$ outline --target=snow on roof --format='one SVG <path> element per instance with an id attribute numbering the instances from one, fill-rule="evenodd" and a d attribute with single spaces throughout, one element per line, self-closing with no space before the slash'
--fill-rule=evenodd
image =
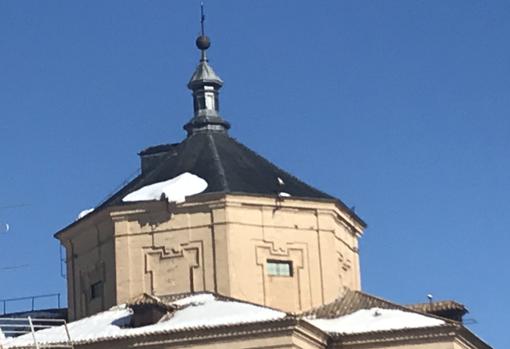
<path id="1" fill-rule="evenodd" d="M 194 304 L 198 305 L 204 303 L 209 302 L 215 299 L 215 295 L 208 293 L 197 293 L 199 294 L 194 294 L 187 297 L 176 300 L 170 303 L 173 305 L 178 306 L 186 306 Z"/>
<path id="2" fill-rule="evenodd" d="M 117 306 L 103 312 L 68 324 L 71 340 L 75 343 L 150 334 L 163 333 L 187 329 L 270 321 L 285 318 L 287 314 L 283 312 L 264 307 L 238 301 L 229 301 L 218 299 L 212 294 L 205 293 L 183 298 L 169 304 L 179 307 L 170 317 L 164 317 L 156 324 L 135 328 L 129 327 L 133 311 L 125 305 Z M 54 328 L 42 330 L 35 333 L 38 342 L 44 344 L 68 342 L 64 326 Z M 15 338 L 9 338 L 0 343 L 5 348 L 21 347 L 33 344 L 32 334 L 28 334 Z"/>
<path id="3" fill-rule="evenodd" d="M 208 186 L 207 181 L 200 177 L 185 171 L 185 173 L 168 180 L 148 185 L 141 188 L 123 197 L 122 201 L 127 202 L 139 201 L 160 200 L 163 193 L 170 202 L 184 202 L 186 197 L 204 192 Z"/>
<path id="4" fill-rule="evenodd" d="M 86 216 L 95 210 L 93 209 L 95 208 L 91 208 L 83 210 L 82 210 L 78 215 L 76 219 L 77 220 L 78 220 Z"/>
<path id="5" fill-rule="evenodd" d="M 431 327 L 446 324 L 443 320 L 411 312 L 393 309 L 372 308 L 370 309 L 361 309 L 351 314 L 331 319 L 307 319 L 307 321 L 322 330 L 329 333 L 350 334 L 379 331 L 397 330 L 409 328 Z"/>
<path id="6" fill-rule="evenodd" d="M 167 333 L 181 330 L 271 321 L 285 318 L 287 314 L 283 312 L 245 302 L 232 300 L 225 300 L 209 293 L 198 293 L 167 303 L 178 308 L 169 316 L 165 316 L 157 323 L 150 325 L 136 328 L 130 327 L 133 310 L 126 305 L 119 305 L 101 313 L 67 324 L 71 339 L 75 343 L 80 343 L 119 338 L 162 333 Z M 330 319 L 306 318 L 307 322 L 328 333 L 347 334 L 439 326 L 446 323 L 442 320 L 412 312 L 393 309 L 372 308 L 359 310 L 351 314 Z M 66 332 L 63 326 L 38 331 L 34 334 L 39 344 L 54 344 L 68 342 Z M 0 346 L 6 349 L 33 345 L 33 338 L 31 333 L 19 337 L 2 339 L 0 334 Z"/>

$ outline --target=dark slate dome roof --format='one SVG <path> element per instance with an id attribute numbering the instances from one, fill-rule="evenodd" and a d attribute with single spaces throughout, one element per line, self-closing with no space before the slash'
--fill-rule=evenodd
<path id="1" fill-rule="evenodd" d="M 201 51 L 200 61 L 188 85 L 193 97 L 194 115 L 184 128 L 187 132 L 187 138 L 180 143 L 160 145 L 145 149 L 139 154 L 142 159 L 142 173 L 96 208 L 125 204 L 122 200 L 125 196 L 145 186 L 168 180 L 188 172 L 200 177 L 207 182 L 208 186 L 204 193 L 233 193 L 277 197 L 281 193 L 287 193 L 294 197 L 302 198 L 331 200 L 337 203 L 364 226 L 363 221 L 343 203 L 339 200 L 305 183 L 272 163 L 229 136 L 228 131 L 230 124 L 222 118 L 219 112 L 219 90 L 224 83 L 209 64 L 205 53 L 211 41 L 197 42 L 197 46 Z"/>
<path id="2" fill-rule="evenodd" d="M 129 193 L 148 185 L 167 180 L 186 172 L 194 174 L 206 180 L 209 185 L 204 193 L 239 193 L 263 195 L 276 195 L 280 192 L 285 192 L 294 197 L 326 199 L 335 199 L 335 198 L 303 182 L 287 172 L 279 168 L 272 163 L 229 136 L 227 132 L 215 132 L 207 131 L 190 135 L 183 142 L 176 144 L 161 145 L 145 149 L 139 155 L 149 163 L 142 173 L 104 203 L 106 206 L 122 204 L 122 198 Z M 278 178 L 282 179 L 284 184 L 280 186 Z"/>

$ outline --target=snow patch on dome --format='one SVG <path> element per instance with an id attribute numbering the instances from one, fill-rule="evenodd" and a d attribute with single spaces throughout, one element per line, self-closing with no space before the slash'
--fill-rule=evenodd
<path id="1" fill-rule="evenodd" d="M 154 200 L 159 200 L 164 196 L 170 202 L 175 202 L 179 203 L 185 201 L 186 196 L 198 194 L 206 190 L 208 183 L 202 178 L 186 171 L 185 173 L 168 180 L 145 186 L 125 196 L 122 200 L 124 202 L 149 201 Z"/>
<path id="2" fill-rule="evenodd" d="M 76 219 L 76 220 L 80 220 L 81 219 L 87 215 L 93 212 L 94 210 L 94 208 L 88 208 L 90 209 L 83 210 L 79 213 Z"/>

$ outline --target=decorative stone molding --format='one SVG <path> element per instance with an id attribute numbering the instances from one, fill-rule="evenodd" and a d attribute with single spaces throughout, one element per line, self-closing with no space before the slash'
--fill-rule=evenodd
<path id="1" fill-rule="evenodd" d="M 145 292 L 152 294 L 165 294 L 178 293 L 192 291 L 201 291 L 205 289 L 203 278 L 204 273 L 203 264 L 203 241 L 192 241 L 171 247 L 159 246 L 161 247 L 152 247 L 144 249 L 144 253 L 145 273 L 149 275 L 149 285 L 145 285 Z"/>
<path id="2" fill-rule="evenodd" d="M 256 241 L 255 247 L 256 263 L 261 269 L 261 275 L 263 287 L 264 299 L 264 304 L 272 306 L 279 306 L 273 302 L 282 291 L 282 287 L 290 287 L 301 291 L 298 293 L 293 293 L 296 295 L 297 309 L 303 309 L 305 301 L 310 299 L 309 295 L 311 291 L 308 282 L 308 271 L 304 269 L 304 261 L 307 255 L 306 246 L 289 243 L 276 245 L 275 242 L 267 241 Z M 292 268 L 292 277 L 272 276 L 268 275 L 266 266 L 268 260 L 279 260 L 291 262 Z"/>

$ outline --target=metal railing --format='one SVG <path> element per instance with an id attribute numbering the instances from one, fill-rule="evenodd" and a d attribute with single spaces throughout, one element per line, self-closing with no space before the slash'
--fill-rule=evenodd
<path id="1" fill-rule="evenodd" d="M 24 318 L 0 318 L 0 329 L 6 338 L 12 337 L 16 337 L 24 335 L 31 334 L 31 342 L 26 346 L 32 346 L 37 349 L 46 348 L 73 348 L 73 344 L 71 339 L 69 330 L 66 321 L 62 319 L 45 319 L 28 317 Z M 65 339 L 59 340 L 57 344 L 41 343 L 37 338 L 37 331 L 55 327 L 63 327 L 65 334 Z M 0 348 L 2 347 L 2 343 L 0 340 Z M 8 341 L 5 347 L 9 347 Z"/>
<path id="2" fill-rule="evenodd" d="M 2 312 L 0 315 L 4 315 L 7 314 L 7 306 L 8 304 L 24 302 L 25 301 L 29 301 L 31 305 L 30 311 L 36 310 L 36 301 L 40 299 L 47 298 L 52 298 L 56 299 L 57 303 L 57 307 L 60 308 L 61 306 L 61 293 L 51 293 L 53 294 L 34 295 L 36 296 L 21 297 L 4 299 L 0 299 L 0 301 Z M 28 310 L 23 310 L 26 311 Z"/>

